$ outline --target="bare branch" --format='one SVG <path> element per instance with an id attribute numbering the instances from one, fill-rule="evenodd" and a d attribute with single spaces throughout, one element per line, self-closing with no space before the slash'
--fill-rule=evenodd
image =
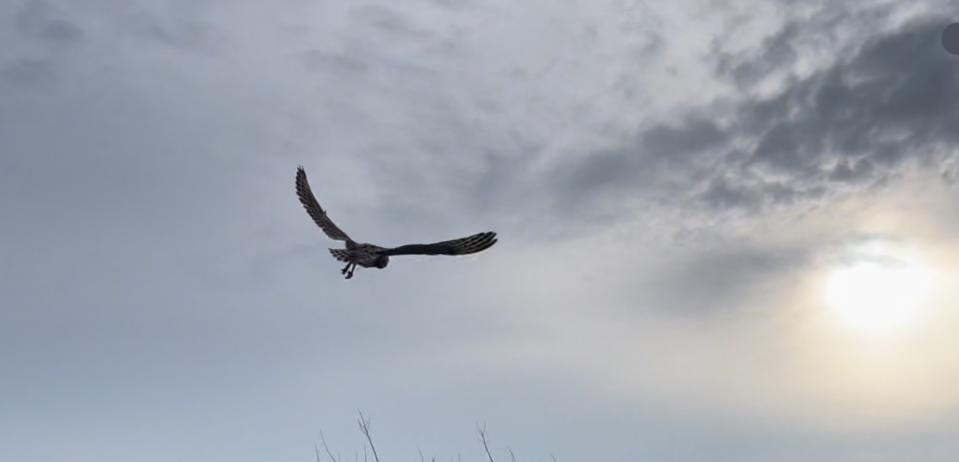
<path id="1" fill-rule="evenodd" d="M 510 456 L 511 460 L 511 462 L 516 462 L 516 458 L 514 453 L 512 449 L 509 447 L 507 447 L 507 450 Z"/>

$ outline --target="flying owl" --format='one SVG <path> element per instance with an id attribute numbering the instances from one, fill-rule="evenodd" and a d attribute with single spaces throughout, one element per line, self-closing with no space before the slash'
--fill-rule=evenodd
<path id="1" fill-rule="evenodd" d="M 305 172 L 302 166 L 297 169 L 295 182 L 296 190 L 300 202 L 313 220 L 329 238 L 345 242 L 345 249 L 328 249 L 337 260 L 347 263 L 340 272 L 348 279 L 352 278 L 355 268 L 359 266 L 383 269 L 388 265 L 391 256 L 406 255 L 464 255 L 479 252 L 497 243 L 496 232 L 484 232 L 461 238 L 428 244 L 410 244 L 392 248 L 386 248 L 371 244 L 356 242 L 331 221 L 326 212 L 319 204 L 312 192 Z"/>

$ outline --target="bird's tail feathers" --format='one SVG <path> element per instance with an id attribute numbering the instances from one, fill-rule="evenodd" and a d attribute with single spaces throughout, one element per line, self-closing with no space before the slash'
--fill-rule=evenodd
<path id="1" fill-rule="evenodd" d="M 340 261 L 345 262 L 349 262 L 351 253 L 349 250 L 343 249 L 329 249 L 334 258 Z"/>

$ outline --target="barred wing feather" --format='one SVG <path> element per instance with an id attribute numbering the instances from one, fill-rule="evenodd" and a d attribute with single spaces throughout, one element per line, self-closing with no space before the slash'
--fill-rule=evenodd
<path id="1" fill-rule="evenodd" d="M 495 244 L 497 241 L 495 232 L 484 232 L 462 238 L 444 241 L 428 244 L 411 244 L 384 250 L 384 254 L 389 256 L 398 255 L 464 255 L 479 252 L 488 248 Z"/>
<path id="2" fill-rule="evenodd" d="M 354 242 L 349 236 L 334 224 L 325 211 L 318 202 L 312 192 L 305 172 L 302 167 L 298 167 L 296 175 L 296 191 L 300 201 L 304 208 L 314 221 L 324 232 L 329 238 L 341 241 Z"/>

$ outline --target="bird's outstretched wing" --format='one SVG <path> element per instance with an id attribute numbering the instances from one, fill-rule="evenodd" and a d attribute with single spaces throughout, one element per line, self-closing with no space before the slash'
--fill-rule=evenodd
<path id="1" fill-rule="evenodd" d="M 312 192 L 305 172 L 302 166 L 297 168 L 296 179 L 296 190 L 299 200 L 307 212 L 328 237 L 335 240 L 353 242 L 351 238 L 334 224 L 327 215 L 326 211 L 321 207 Z"/>
<path id="2" fill-rule="evenodd" d="M 489 248 L 497 242 L 496 232 L 484 232 L 462 238 L 428 244 L 413 244 L 401 246 L 385 250 L 383 254 L 392 256 L 395 255 L 463 255 L 475 253 Z"/>

